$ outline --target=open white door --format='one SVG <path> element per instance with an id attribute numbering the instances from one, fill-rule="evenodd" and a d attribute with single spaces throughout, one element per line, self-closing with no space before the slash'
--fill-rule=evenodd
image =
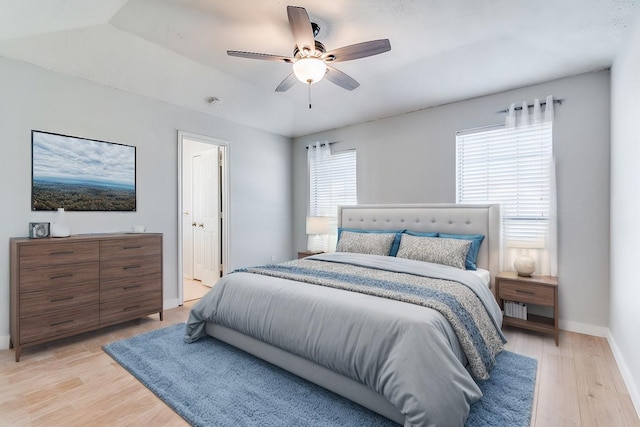
<path id="1" fill-rule="evenodd" d="M 220 175 L 219 148 L 216 147 L 210 150 L 194 155 L 192 159 L 193 183 L 193 213 L 194 271 L 194 278 L 209 286 L 213 286 L 220 277 L 220 243 L 219 239 L 220 227 L 220 208 L 219 179 Z"/>
<path id="2" fill-rule="evenodd" d="M 230 264 L 229 234 L 230 230 L 229 197 L 229 170 L 230 142 L 220 139 L 178 130 L 178 216 L 178 296 L 176 305 L 181 305 L 184 301 L 184 287 L 185 279 L 195 279 L 196 275 L 194 266 L 196 257 L 193 251 L 198 250 L 198 279 L 210 286 L 216 282 L 218 278 L 228 271 Z M 200 156 L 199 160 L 194 160 L 195 155 L 210 152 L 210 155 Z M 194 175 L 198 176 L 197 189 L 193 182 Z M 194 163 L 198 163 L 198 172 L 193 173 Z M 193 201 L 196 196 L 200 199 L 196 206 Z M 165 301 L 167 306 L 172 306 L 172 301 Z"/>

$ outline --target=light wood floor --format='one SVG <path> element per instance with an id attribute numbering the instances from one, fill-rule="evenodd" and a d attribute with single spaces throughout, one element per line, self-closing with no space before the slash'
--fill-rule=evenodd
<path id="1" fill-rule="evenodd" d="M 212 288 L 203 284 L 198 280 L 183 278 L 183 293 L 184 301 L 192 301 L 200 298 Z"/>
<path id="2" fill-rule="evenodd" d="M 137 425 L 186 426 L 185 422 L 167 406 L 100 349 L 104 344 L 151 330 L 186 321 L 191 301 L 182 307 L 165 311 L 165 320 L 160 322 L 157 315 L 41 346 L 24 349 L 19 363 L 14 362 L 13 350 L 0 351 L 0 426 L 112 426 Z M 572 333 L 562 332 L 560 346 L 556 347 L 552 337 L 509 328 L 505 332 L 509 340 L 507 350 L 537 358 L 539 362 L 532 425 L 536 427 L 563 426 L 640 426 L 639 420 L 605 339 Z"/>

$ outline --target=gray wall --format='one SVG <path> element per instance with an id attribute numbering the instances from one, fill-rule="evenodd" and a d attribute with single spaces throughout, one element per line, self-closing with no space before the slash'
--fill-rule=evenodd
<path id="1" fill-rule="evenodd" d="M 640 134 L 638 127 L 640 114 L 640 18 L 625 48 L 620 50 L 612 68 L 612 126 L 611 149 L 611 280 L 610 303 L 610 342 L 638 412 L 640 415 L 640 344 L 638 328 L 640 321 L 640 280 L 638 276 L 638 262 L 640 235 L 640 224 L 638 220 L 640 209 Z"/>
<path id="2" fill-rule="evenodd" d="M 586 74 L 385 119 L 298 138 L 294 141 L 294 246 L 298 249 L 305 248 L 304 219 L 307 210 L 306 145 L 319 140 L 335 141 L 334 150 L 356 148 L 358 167 L 358 203 L 408 203 L 455 202 L 455 131 L 504 122 L 504 114 L 495 114 L 513 102 L 543 98 L 551 94 L 566 101 L 557 107 L 554 125 L 554 146 L 557 164 L 559 251 L 559 291 L 561 328 L 605 336 L 609 313 L 609 163 L 610 121 L 610 73 L 605 71 Z"/>
<path id="3" fill-rule="evenodd" d="M 35 129 L 137 146 L 137 213 L 108 213 L 66 212 L 65 219 L 72 227 L 72 233 L 113 232 L 129 230 L 133 224 L 144 224 L 148 231 L 164 233 L 164 284 L 165 306 L 176 305 L 178 296 L 177 249 L 178 206 L 177 201 L 177 131 L 181 130 L 210 136 L 230 141 L 230 268 L 270 262 L 273 255 L 277 260 L 289 259 L 293 251 L 291 244 L 291 141 L 287 138 L 234 124 L 208 115 L 137 96 L 18 62 L 0 58 L 0 127 L 3 136 L 0 145 L 0 196 L 3 201 L 0 220 L 0 258 L 5 260 L 5 268 L 0 269 L 0 348 L 7 348 L 9 331 L 9 237 L 27 235 L 29 221 L 51 222 L 56 217 L 50 212 L 31 212 L 31 130 Z"/>

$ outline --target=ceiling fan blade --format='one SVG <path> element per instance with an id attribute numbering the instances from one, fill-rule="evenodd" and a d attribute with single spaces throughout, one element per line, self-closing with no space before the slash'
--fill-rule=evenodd
<path id="1" fill-rule="evenodd" d="M 290 26 L 295 43 L 301 52 L 305 47 L 311 51 L 315 50 L 315 41 L 311 24 L 307 11 L 304 8 L 295 6 L 287 6 L 287 13 Z"/>
<path id="2" fill-rule="evenodd" d="M 389 51 L 391 48 L 390 43 L 388 39 L 382 39 L 378 40 L 374 40 L 351 45 L 335 49 L 324 54 L 321 58 L 332 62 L 348 61 L 375 55 Z"/>
<path id="3" fill-rule="evenodd" d="M 361 85 L 356 81 L 356 80 L 344 73 L 332 67 L 327 66 L 326 78 L 333 83 L 343 88 L 351 91 L 355 89 Z"/>
<path id="4" fill-rule="evenodd" d="M 249 52 L 228 50 L 227 53 L 230 56 L 245 58 L 272 61 L 280 62 L 293 63 L 294 59 L 293 58 L 276 55 Z"/>
<path id="5" fill-rule="evenodd" d="M 294 73 L 292 72 L 281 82 L 275 90 L 277 92 L 284 92 L 291 88 L 295 83 L 297 79 Z"/>

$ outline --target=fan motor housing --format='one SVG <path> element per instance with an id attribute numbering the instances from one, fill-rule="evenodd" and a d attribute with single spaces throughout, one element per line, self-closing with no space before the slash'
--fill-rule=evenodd
<path id="1" fill-rule="evenodd" d="M 297 58 L 310 57 L 321 57 L 326 51 L 326 49 L 324 45 L 320 42 L 316 40 L 315 41 L 315 50 L 307 55 L 303 54 L 298 47 L 296 45 L 293 51 L 293 56 Z"/>

